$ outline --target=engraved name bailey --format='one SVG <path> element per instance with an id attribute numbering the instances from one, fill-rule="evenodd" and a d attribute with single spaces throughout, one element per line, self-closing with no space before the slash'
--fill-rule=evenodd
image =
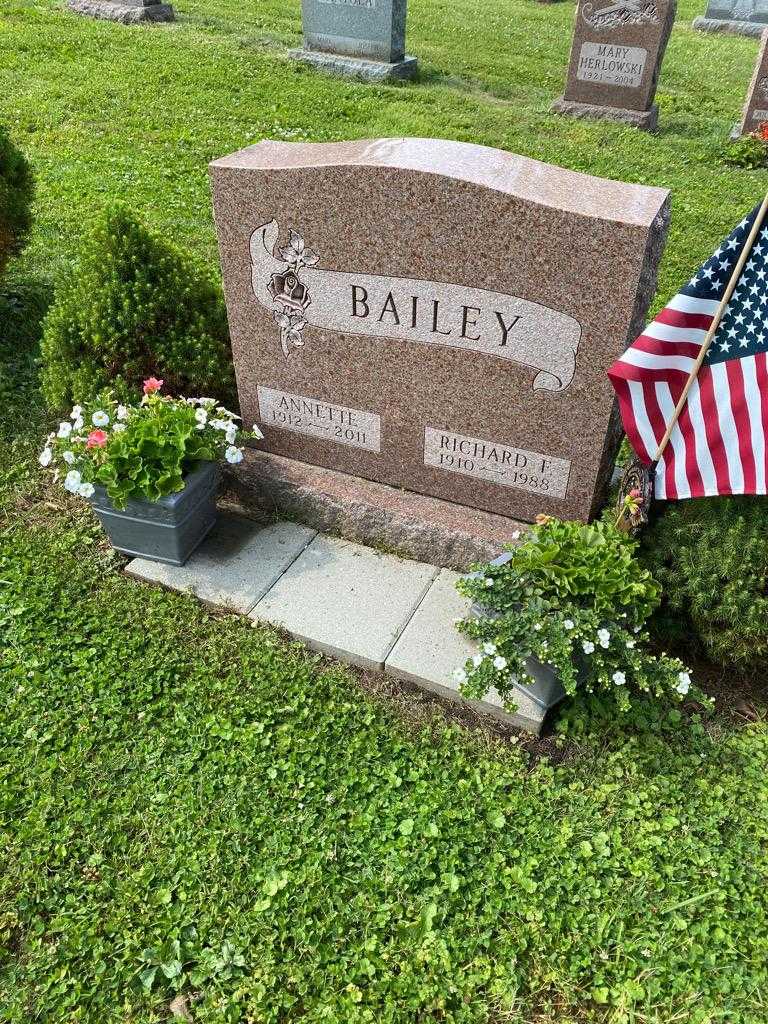
<path id="1" fill-rule="evenodd" d="M 279 342 L 286 357 L 308 343 L 307 328 L 429 345 L 444 345 L 514 361 L 535 370 L 532 389 L 562 392 L 572 382 L 582 327 L 573 317 L 535 302 L 477 287 L 324 269 L 316 266 L 321 258 L 295 230 L 290 232 L 290 245 L 278 249 L 279 228 L 275 219 L 255 229 L 250 240 L 252 287 L 256 300 L 272 314 Z"/>

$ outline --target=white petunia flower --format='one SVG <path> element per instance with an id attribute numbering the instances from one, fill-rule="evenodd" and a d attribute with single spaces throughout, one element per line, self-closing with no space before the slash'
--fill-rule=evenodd
<path id="1" fill-rule="evenodd" d="M 633 632 L 635 633 L 639 633 L 641 629 L 641 626 L 638 625 L 633 628 Z"/>
<path id="2" fill-rule="evenodd" d="M 242 450 L 232 445 L 230 445 L 225 452 L 226 461 L 231 464 L 235 464 L 240 463 L 243 459 L 243 454 Z"/>
<path id="3" fill-rule="evenodd" d="M 472 659 L 473 665 L 478 669 L 484 660 L 484 656 L 478 653 L 474 655 Z"/>
<path id="4" fill-rule="evenodd" d="M 497 655 L 494 659 L 493 664 L 495 669 L 501 671 L 507 667 L 507 659 L 500 655 Z"/>
<path id="5" fill-rule="evenodd" d="M 488 589 L 489 588 L 493 587 L 495 581 L 491 578 L 486 578 L 485 581 L 485 585 Z"/>
<path id="6" fill-rule="evenodd" d="M 216 430 L 225 431 L 229 429 L 230 423 L 224 419 L 218 418 L 214 418 L 209 421 L 209 425 Z"/>
<path id="7" fill-rule="evenodd" d="M 496 654 L 497 649 L 495 644 L 491 642 L 486 642 L 483 646 L 484 653 L 488 655 L 492 655 Z"/>
<path id="8" fill-rule="evenodd" d="M 609 645 L 611 635 L 608 629 L 602 628 L 597 631 L 597 636 L 601 647 L 607 649 Z"/>
<path id="9" fill-rule="evenodd" d="M 95 489 L 93 484 L 89 482 L 81 483 L 77 490 L 78 495 L 84 498 L 90 498 L 94 493 Z"/>
<path id="10" fill-rule="evenodd" d="M 205 397 L 201 397 L 197 399 L 197 403 L 201 406 L 208 408 L 212 407 L 216 405 L 216 400 L 212 398 Z"/>
<path id="11" fill-rule="evenodd" d="M 195 410 L 195 418 L 198 424 L 205 425 L 209 416 L 205 408 L 200 407 Z"/>
<path id="12" fill-rule="evenodd" d="M 73 425 L 67 421 L 62 421 L 59 426 L 57 434 L 57 438 L 68 438 L 72 432 L 73 428 Z"/>
<path id="13" fill-rule="evenodd" d="M 118 433 L 122 432 L 126 430 L 126 424 L 122 422 L 116 422 L 113 426 L 113 432 Z"/>
<path id="14" fill-rule="evenodd" d="M 225 438 L 229 445 L 234 445 L 237 435 L 238 430 L 236 424 L 230 424 L 226 431 Z"/>
<path id="15" fill-rule="evenodd" d="M 72 465 L 76 460 L 75 454 L 71 450 L 63 451 L 62 458 L 68 465 Z"/>
<path id="16" fill-rule="evenodd" d="M 460 668 L 454 671 L 453 676 L 454 680 L 458 683 L 462 683 L 466 682 L 467 678 L 466 672 Z"/>
<path id="17" fill-rule="evenodd" d="M 593 642 L 584 640 L 582 644 L 583 649 L 584 653 L 588 655 L 594 652 L 595 646 Z"/>
<path id="18" fill-rule="evenodd" d="M 567 630 L 574 630 L 575 626 L 574 622 L 570 619 L 566 619 L 563 623 L 564 628 Z"/>
<path id="19" fill-rule="evenodd" d="M 74 420 L 79 419 L 82 415 L 82 407 L 76 404 L 73 407 L 70 414 L 70 418 Z"/>
<path id="20" fill-rule="evenodd" d="M 110 421 L 109 415 L 104 410 L 97 410 L 91 417 L 93 424 L 97 427 L 104 427 L 108 425 Z"/>
<path id="21" fill-rule="evenodd" d="M 64 481 L 64 488 L 71 493 L 77 493 L 78 490 L 81 483 L 81 475 L 79 471 L 75 470 L 71 470 L 67 474 Z"/>
<path id="22" fill-rule="evenodd" d="M 613 674 L 612 678 L 615 685 L 620 686 L 625 685 L 626 681 L 625 673 L 617 670 Z"/>
<path id="23" fill-rule="evenodd" d="M 124 405 L 120 404 L 118 406 L 116 415 L 118 420 L 126 420 L 129 415 L 129 408 Z"/>
<path id="24" fill-rule="evenodd" d="M 255 439 L 260 440 L 264 438 L 264 436 L 257 424 L 254 424 L 252 430 L 253 436 L 254 434 Z"/>
<path id="25" fill-rule="evenodd" d="M 678 676 L 679 683 L 676 687 L 677 692 L 684 696 L 688 693 L 691 683 L 690 675 L 686 672 L 680 672 Z"/>
<path id="26" fill-rule="evenodd" d="M 626 642 L 626 647 L 629 649 L 633 649 L 636 645 L 636 641 L 632 639 L 628 639 Z"/>
<path id="27" fill-rule="evenodd" d="M 53 456 L 53 452 L 49 447 L 45 447 L 41 453 L 38 460 L 41 466 L 45 467 L 49 466 L 52 460 Z"/>
<path id="28" fill-rule="evenodd" d="M 74 420 L 72 425 L 73 431 L 79 431 L 83 428 L 84 424 L 84 420 L 82 416 L 81 416 Z"/>

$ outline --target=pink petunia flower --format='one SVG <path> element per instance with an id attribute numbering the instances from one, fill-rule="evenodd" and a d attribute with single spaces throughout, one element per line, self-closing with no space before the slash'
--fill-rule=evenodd
<path id="1" fill-rule="evenodd" d="M 102 448 L 107 444 L 108 436 L 104 430 L 97 429 L 90 432 L 87 438 L 86 446 L 88 449 L 97 447 Z"/>
<path id="2" fill-rule="evenodd" d="M 145 395 L 153 394 L 161 389 L 165 381 L 152 376 L 147 379 L 143 382 L 143 391 Z"/>

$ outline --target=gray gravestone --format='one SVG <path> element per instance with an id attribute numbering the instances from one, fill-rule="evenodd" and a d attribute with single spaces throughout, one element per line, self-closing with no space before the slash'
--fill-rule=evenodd
<path id="1" fill-rule="evenodd" d="M 172 5 L 161 0 L 68 0 L 67 6 L 73 12 L 91 17 L 116 21 L 125 24 L 132 24 L 142 22 L 168 22 L 174 20 L 174 11 Z"/>
<path id="2" fill-rule="evenodd" d="M 709 0 L 705 16 L 694 19 L 693 26 L 699 30 L 713 32 L 727 32 L 745 35 L 760 36 L 768 24 L 768 0 Z"/>
<path id="3" fill-rule="evenodd" d="M 654 102 L 660 67 L 676 14 L 676 0 L 579 0 L 565 92 L 552 106 L 556 112 L 573 116 L 622 121 L 646 130 L 655 130 L 659 111 Z"/>
<path id="4" fill-rule="evenodd" d="M 413 77 L 417 69 L 417 59 L 405 55 L 405 33 L 407 0 L 302 0 L 304 49 L 291 51 L 290 56 L 324 70 L 372 81 L 383 81 Z"/>

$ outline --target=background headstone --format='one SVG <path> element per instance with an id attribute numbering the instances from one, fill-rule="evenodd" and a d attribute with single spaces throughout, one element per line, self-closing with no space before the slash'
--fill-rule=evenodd
<path id="1" fill-rule="evenodd" d="M 699 30 L 713 32 L 727 32 L 745 35 L 760 36 L 768 23 L 768 0 L 709 0 L 705 15 L 694 19 L 693 26 Z"/>
<path id="2" fill-rule="evenodd" d="M 289 52 L 292 57 L 324 70 L 372 81 L 381 81 L 411 78 L 417 73 L 417 60 L 405 54 L 405 39 L 407 0 L 302 0 L 302 12 L 304 48 Z"/>
<path id="3" fill-rule="evenodd" d="M 675 17 L 676 0 L 579 0 L 565 92 L 552 106 L 555 111 L 573 116 L 592 117 L 623 121 L 646 130 L 653 130 L 657 124 L 658 110 L 654 103 L 660 67 Z"/>
<path id="4" fill-rule="evenodd" d="M 127 24 L 143 22 L 167 22 L 175 20 L 174 11 L 172 5 L 158 0 L 68 0 L 67 5 L 69 9 L 76 13 L 107 20 L 112 20 Z"/>
<path id="5" fill-rule="evenodd" d="M 481 146 L 420 138 L 323 144 L 263 142 L 211 164 L 214 206 L 242 415 L 246 423 L 261 422 L 268 452 L 470 507 L 530 521 L 540 512 L 584 520 L 596 510 L 621 434 L 606 369 L 640 331 L 652 294 L 668 221 L 668 191 L 593 178 Z"/>
<path id="6" fill-rule="evenodd" d="M 768 31 L 764 31 L 755 68 L 748 91 L 742 117 L 733 134 L 736 137 L 756 131 L 762 122 L 768 122 Z"/>

